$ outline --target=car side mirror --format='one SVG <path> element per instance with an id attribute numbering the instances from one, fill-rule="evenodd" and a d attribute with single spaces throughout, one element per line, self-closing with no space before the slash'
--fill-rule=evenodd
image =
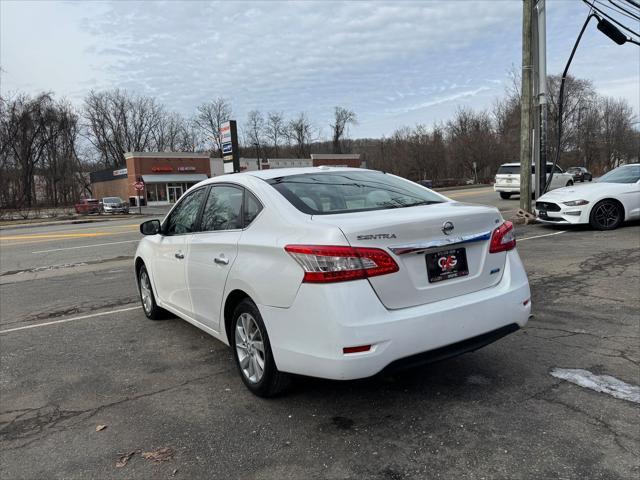
<path id="1" fill-rule="evenodd" d="M 154 220 L 150 220 L 143 222 L 140 226 L 140 232 L 144 235 L 155 235 L 160 233 L 161 227 L 160 221 L 156 219 L 152 219 Z"/>

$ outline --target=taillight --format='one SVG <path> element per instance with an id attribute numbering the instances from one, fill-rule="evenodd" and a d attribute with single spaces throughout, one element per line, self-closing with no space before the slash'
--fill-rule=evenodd
<path id="1" fill-rule="evenodd" d="M 286 245 L 285 249 L 300 265 L 304 271 L 303 283 L 322 283 L 337 282 L 361 279 L 392 273 L 399 270 L 398 266 L 391 256 L 383 250 L 375 248 L 364 248 L 343 246 Z"/>
<path id="2" fill-rule="evenodd" d="M 506 221 L 493 231 L 490 244 L 490 253 L 496 253 L 513 249 L 516 245 L 516 240 L 514 228 L 512 222 Z"/>

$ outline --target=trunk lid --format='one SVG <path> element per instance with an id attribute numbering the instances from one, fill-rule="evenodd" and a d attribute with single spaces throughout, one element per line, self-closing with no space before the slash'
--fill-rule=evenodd
<path id="1" fill-rule="evenodd" d="M 437 204 L 411 207 L 329 215 L 314 215 L 312 221 L 325 223 L 341 229 L 351 246 L 382 248 L 390 254 L 399 266 L 398 272 L 367 279 L 382 302 L 388 309 L 397 309 L 421 305 L 474 292 L 497 284 L 502 276 L 506 256 L 505 252 L 489 254 L 490 233 L 504 221 L 496 208 L 455 202 Z M 427 272 L 427 254 L 445 251 L 464 247 L 468 268 L 468 275 L 437 282 L 430 282 Z M 442 231 L 445 222 L 451 222 L 455 228 L 447 235 Z"/>

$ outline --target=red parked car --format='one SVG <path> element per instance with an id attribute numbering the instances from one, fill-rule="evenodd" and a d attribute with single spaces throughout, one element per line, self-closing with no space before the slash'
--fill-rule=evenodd
<path id="1" fill-rule="evenodd" d="M 80 214 L 101 213 L 102 208 L 99 200 L 95 199 L 80 199 L 80 201 L 75 204 L 75 209 L 76 213 Z"/>

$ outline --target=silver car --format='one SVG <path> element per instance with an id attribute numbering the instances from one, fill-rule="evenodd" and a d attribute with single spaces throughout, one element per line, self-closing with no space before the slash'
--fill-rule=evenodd
<path id="1" fill-rule="evenodd" d="M 122 213 L 129 214 L 129 206 L 128 202 L 123 201 L 120 197 L 104 197 L 102 200 L 102 208 L 104 213 Z"/>

